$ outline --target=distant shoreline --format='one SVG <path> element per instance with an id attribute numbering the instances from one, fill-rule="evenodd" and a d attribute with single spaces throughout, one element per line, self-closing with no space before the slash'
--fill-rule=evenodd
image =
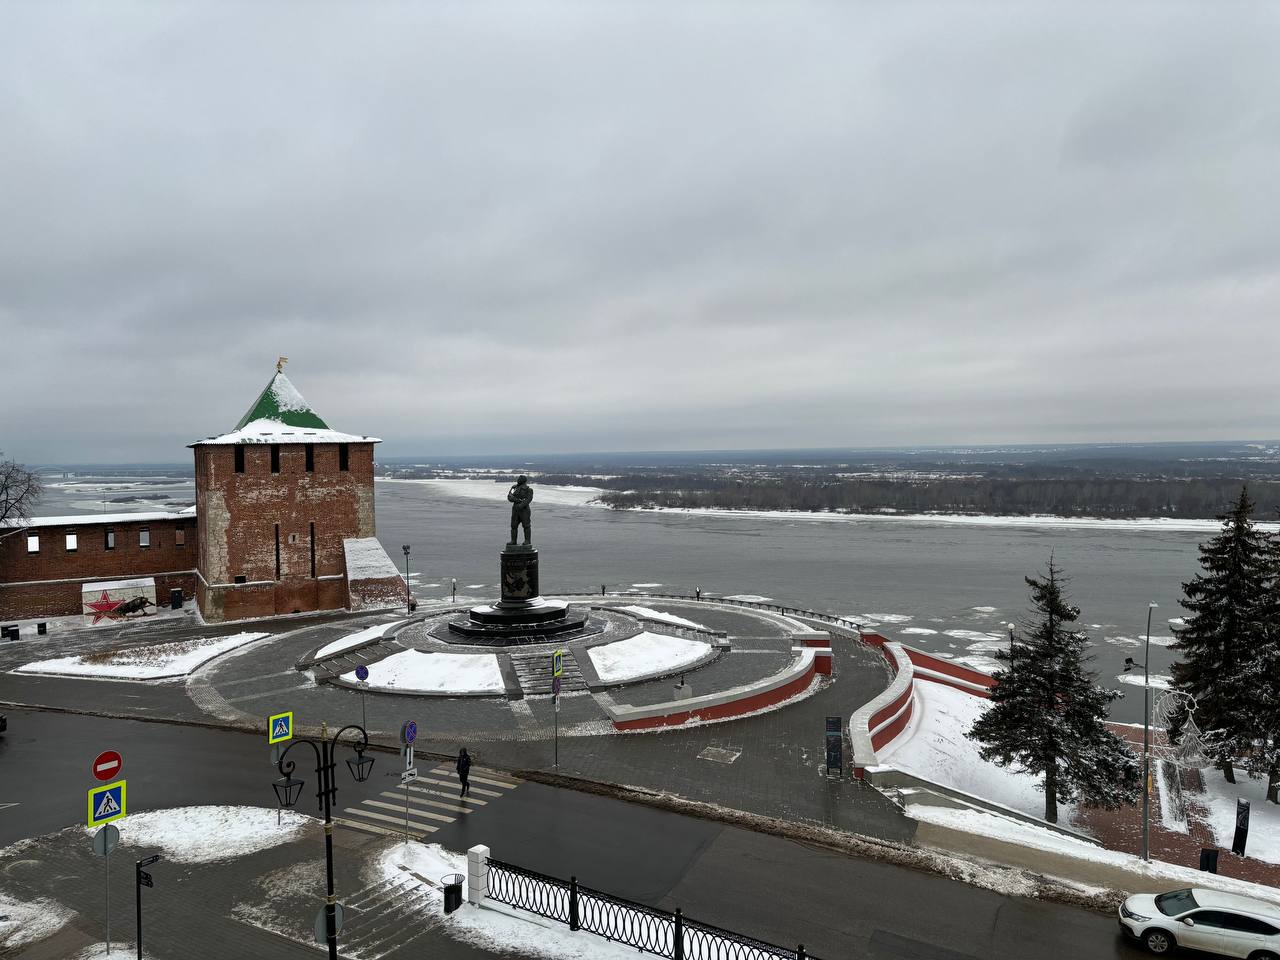
<path id="1" fill-rule="evenodd" d="M 1060 528 L 1199 533 L 1218 531 L 1222 525 L 1215 519 L 1065 517 L 1046 515 L 993 515 L 934 513 L 919 514 L 817 512 L 793 510 L 761 510 L 718 508 L 642 507 L 610 507 L 595 498 L 610 491 L 596 487 L 541 484 L 534 488 L 545 493 L 534 501 L 563 506 L 579 506 L 633 513 L 656 513 L 711 517 L 829 523 L 903 522 L 930 525 L 984 526 L 1014 528 Z M 379 482 L 426 484 L 456 497 L 490 500 L 505 500 L 506 487 L 491 480 L 450 478 L 379 478 Z M 1280 523 L 1255 523 L 1256 528 L 1274 532 L 1280 530 Z"/>

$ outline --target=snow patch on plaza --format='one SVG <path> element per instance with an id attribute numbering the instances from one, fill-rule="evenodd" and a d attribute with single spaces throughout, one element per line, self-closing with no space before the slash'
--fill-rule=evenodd
<path id="1" fill-rule="evenodd" d="M 493 654 L 463 654 L 425 653 L 415 650 L 408 650 L 369 665 L 368 689 L 403 694 L 465 695 L 487 693 L 502 694 L 505 689 L 497 657 Z M 355 672 L 343 674 L 342 680 L 355 684 Z"/>
<path id="2" fill-rule="evenodd" d="M 914 715 L 908 734 L 880 753 L 880 763 L 1038 818 L 1044 815 L 1044 794 L 1038 787 L 1042 779 L 1022 772 L 1016 767 L 1001 767 L 980 758 L 978 744 L 965 735 L 988 708 L 989 701 L 941 684 L 924 683 L 916 686 Z M 1069 826 L 1075 807 L 1069 804 L 1059 804 L 1061 824 Z"/>
<path id="3" fill-rule="evenodd" d="M 270 635 L 268 633 L 246 633 L 228 636 L 205 638 L 162 644 L 133 647 L 116 651 L 33 662 L 16 669 L 13 673 L 44 674 L 115 680 L 152 680 L 185 676 L 213 658 Z"/>
<path id="4" fill-rule="evenodd" d="M 400 625 L 406 621 L 401 620 L 390 624 L 384 623 L 374 625 L 326 644 L 316 652 L 314 659 L 319 660 L 338 655 L 346 651 L 366 644 L 380 637 L 386 632 Z"/>
<path id="5" fill-rule="evenodd" d="M 115 823 L 120 832 L 120 843 L 126 846 L 161 849 L 163 858 L 176 863 L 200 864 L 233 859 L 289 842 L 297 838 L 308 825 L 317 821 L 296 811 L 244 806 L 185 806 L 131 814 Z M 93 834 L 95 829 L 85 827 L 86 833 Z"/>
<path id="6" fill-rule="evenodd" d="M 607 683 L 620 683 L 643 677 L 675 672 L 692 666 L 712 652 L 710 644 L 700 641 L 645 632 L 636 636 L 589 649 L 588 654 L 601 680 Z"/>
<path id="7" fill-rule="evenodd" d="M 1118 674 L 1116 679 L 1121 683 L 1140 687 L 1145 686 L 1144 676 L 1139 672 Z M 1154 689 L 1170 689 L 1172 682 L 1172 678 L 1166 675 L 1152 674 L 1150 678 L 1150 686 Z"/>
<path id="8" fill-rule="evenodd" d="M 706 626 L 667 612 L 660 611 L 644 606 L 633 605 L 620 608 L 621 610 L 632 613 L 644 618 L 700 630 L 709 630 Z"/>
<path id="9" fill-rule="evenodd" d="M 0 891 L 0 954 L 7 956 L 16 955 L 16 951 L 51 936 L 72 920 L 76 913 L 56 902 L 46 899 L 37 899 L 30 901 L 19 901 Z"/>

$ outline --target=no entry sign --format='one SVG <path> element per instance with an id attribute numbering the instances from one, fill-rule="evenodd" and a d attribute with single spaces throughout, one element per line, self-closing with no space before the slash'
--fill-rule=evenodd
<path id="1" fill-rule="evenodd" d="M 121 755 L 115 751 L 106 751 L 97 756 L 93 762 L 91 769 L 94 777 L 100 781 L 106 781 L 114 779 L 121 772 L 123 763 Z"/>

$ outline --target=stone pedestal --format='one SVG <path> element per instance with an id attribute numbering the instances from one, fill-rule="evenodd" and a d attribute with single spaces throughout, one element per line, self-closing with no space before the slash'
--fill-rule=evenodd
<path id="1" fill-rule="evenodd" d="M 530 545 L 517 545 L 507 544 L 500 557 L 501 569 L 500 574 L 501 598 L 499 607 L 526 607 L 539 597 L 538 562 L 538 551 Z"/>
<path id="2" fill-rule="evenodd" d="M 500 555 L 501 599 L 497 603 L 477 606 L 470 609 L 466 618 L 449 622 L 451 633 L 467 638 L 467 642 L 489 645 L 507 645 L 543 642 L 562 634 L 584 631 L 588 616 L 574 611 L 565 601 L 544 599 L 539 595 L 538 552 L 532 545 L 507 544 Z"/>

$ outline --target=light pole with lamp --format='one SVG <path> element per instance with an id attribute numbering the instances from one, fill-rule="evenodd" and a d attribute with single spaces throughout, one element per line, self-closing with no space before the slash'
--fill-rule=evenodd
<path id="1" fill-rule="evenodd" d="M 405 560 L 405 575 L 406 597 L 406 612 L 411 614 L 411 600 L 409 578 L 409 561 L 411 549 L 411 545 L 405 544 L 402 548 Z"/>
<path id="2" fill-rule="evenodd" d="M 363 727 L 352 724 L 342 728 L 331 738 L 327 738 L 327 726 L 322 724 L 320 740 L 300 739 L 294 741 L 282 752 L 277 763 L 281 778 L 272 784 L 282 807 L 292 807 L 296 802 L 305 781 L 291 777 L 296 763 L 285 759 L 293 748 L 304 743 L 313 749 L 317 760 L 316 772 L 319 782 L 317 797 L 324 816 L 325 832 L 327 897 L 324 910 L 327 946 L 330 960 L 338 960 L 337 939 L 336 899 L 334 890 L 332 805 L 336 797 L 336 747 L 343 734 L 352 729 L 359 735 L 359 742 L 354 744 L 355 758 L 346 761 L 356 781 L 363 782 L 368 779 L 374 759 L 363 755 L 369 743 L 367 733 Z"/>
<path id="3" fill-rule="evenodd" d="M 1142 773 L 1143 787 L 1143 816 L 1142 857 L 1144 861 L 1150 861 L 1150 779 L 1149 762 L 1150 740 L 1150 714 L 1151 710 L 1149 664 L 1151 622 L 1154 609 L 1158 606 L 1155 602 L 1149 602 L 1143 666 L 1144 673 L 1144 731 Z M 1137 665 L 1132 658 L 1126 657 L 1124 671 L 1128 672 Z"/>
<path id="4" fill-rule="evenodd" d="M 1015 623 L 1011 622 L 1006 624 L 1009 633 L 1010 649 L 1010 670 L 1012 670 L 1014 662 L 1015 630 Z"/>

